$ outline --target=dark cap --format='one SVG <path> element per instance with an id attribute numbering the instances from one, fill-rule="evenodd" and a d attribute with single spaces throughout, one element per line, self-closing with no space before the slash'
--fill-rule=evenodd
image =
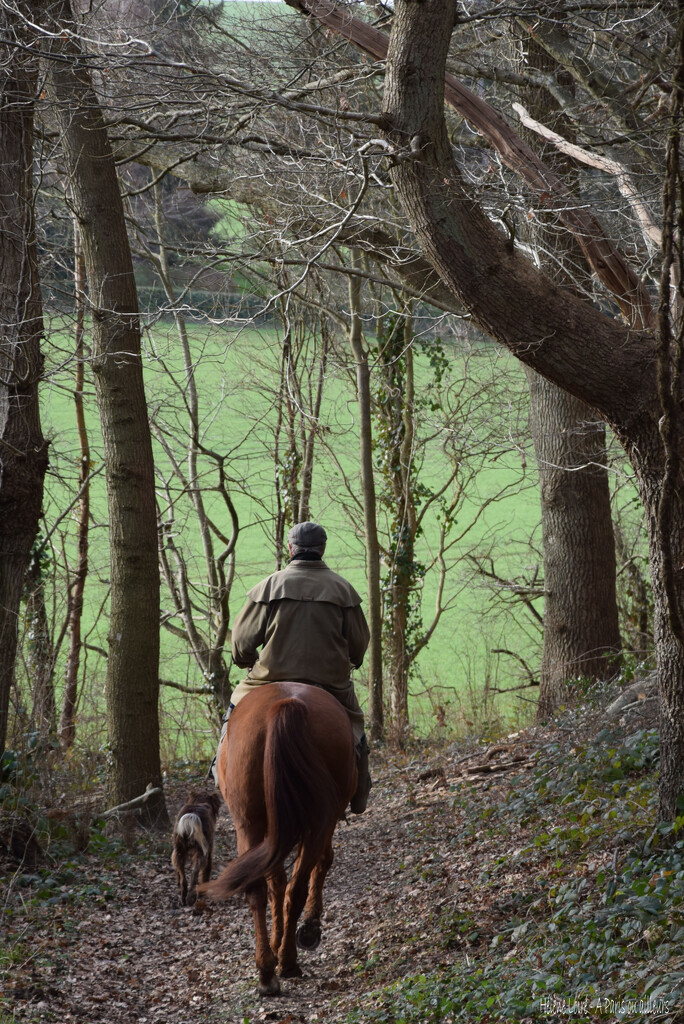
<path id="1" fill-rule="evenodd" d="M 327 534 L 323 527 L 316 523 L 307 521 L 302 523 L 295 524 L 288 532 L 288 542 L 293 545 L 304 548 L 316 548 L 324 546 L 327 540 Z"/>

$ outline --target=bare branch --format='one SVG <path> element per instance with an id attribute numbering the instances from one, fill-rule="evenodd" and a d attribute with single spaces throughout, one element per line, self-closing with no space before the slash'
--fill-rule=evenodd
<path id="1" fill-rule="evenodd" d="M 615 177 L 621 193 L 633 209 L 641 226 L 647 244 L 651 250 L 661 245 L 662 233 L 659 227 L 654 224 L 650 214 L 643 201 L 643 192 L 638 189 L 627 169 L 619 162 L 599 154 L 590 152 L 566 140 L 561 136 L 532 118 L 523 105 L 514 101 L 512 108 L 518 113 L 523 124 L 557 147 L 559 151 L 587 165 L 600 170 Z"/>
<path id="2" fill-rule="evenodd" d="M 576 238 L 593 271 L 615 297 L 623 313 L 634 326 L 654 328 L 655 317 L 648 294 L 635 272 L 613 245 L 597 217 L 579 204 L 561 178 L 551 171 L 493 107 L 466 87 L 448 71 L 445 75 L 444 99 L 493 145 L 504 163 L 522 177 L 537 196 L 542 205 L 553 209 Z M 389 40 L 387 35 L 348 13 L 348 9 L 330 0 L 285 0 L 289 5 L 313 16 L 377 59 L 386 60 Z"/>

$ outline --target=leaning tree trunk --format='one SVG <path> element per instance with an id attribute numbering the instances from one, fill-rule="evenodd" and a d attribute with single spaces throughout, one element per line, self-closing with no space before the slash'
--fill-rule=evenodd
<path id="1" fill-rule="evenodd" d="M 162 788 L 159 748 L 159 581 L 156 513 L 152 448 L 143 381 L 137 295 L 123 209 L 113 155 L 95 91 L 74 35 L 57 32 L 49 65 L 50 90 L 59 126 L 74 210 L 82 237 L 92 319 L 92 364 L 103 435 L 109 510 L 111 574 L 111 608 L 106 690 L 110 757 L 109 796 L 117 805 L 140 795 L 149 783 Z M 168 821 L 163 795 L 157 795 L 144 804 L 145 820 L 162 825 Z M 63 9 L 70 30 L 75 28 L 67 5 Z"/>
<path id="2" fill-rule="evenodd" d="M 682 455 L 682 324 L 674 333 L 660 324 L 658 353 L 652 334 L 642 328 L 654 325 L 649 303 L 637 287 L 615 295 L 634 323 L 629 329 L 599 312 L 588 302 L 552 282 L 509 244 L 468 193 L 454 159 L 444 120 L 444 76 L 449 39 L 455 22 L 454 0 L 427 0 L 419 5 L 398 0 L 388 56 L 386 83 L 386 130 L 390 141 L 403 150 L 410 139 L 408 159 L 398 159 L 392 170 L 393 181 L 424 252 L 444 281 L 472 312 L 476 322 L 525 363 L 597 410 L 613 428 L 635 468 L 649 523 L 650 557 L 655 609 L 655 636 L 661 696 L 661 769 L 659 796 L 661 818 L 672 820 L 684 795 L 684 635 L 681 609 L 684 604 L 684 475 L 678 462 Z M 680 115 L 673 117 L 672 207 L 681 188 L 681 172 L 677 150 Z M 680 105 L 684 83 L 684 21 L 679 24 L 680 53 L 673 101 Z M 669 307 L 671 246 L 661 305 L 663 319 Z M 671 239 L 677 219 L 673 215 L 663 237 Z M 673 354 L 677 360 L 667 380 Z"/>
<path id="3" fill-rule="evenodd" d="M 43 331 L 42 310 L 37 268 L 32 185 L 33 105 L 37 79 L 32 59 L 21 47 L 5 48 L 0 76 L 0 753 L 5 749 L 10 697 L 16 659 L 18 618 L 23 584 L 39 522 L 48 449 L 41 432 L 38 402 L 38 385 L 43 367 L 39 344 Z M 17 28 L 6 7 L 0 8 L 0 31 L 7 40 Z"/>

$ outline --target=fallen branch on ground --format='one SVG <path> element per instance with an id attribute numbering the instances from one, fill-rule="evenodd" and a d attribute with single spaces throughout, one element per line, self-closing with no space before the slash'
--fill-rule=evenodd
<path id="1" fill-rule="evenodd" d="M 118 813 L 134 809 L 143 804 L 151 797 L 162 792 L 161 787 L 154 787 L 150 782 L 144 793 L 137 797 L 129 801 L 114 807 L 104 812 L 103 817 L 106 819 L 113 816 Z"/>

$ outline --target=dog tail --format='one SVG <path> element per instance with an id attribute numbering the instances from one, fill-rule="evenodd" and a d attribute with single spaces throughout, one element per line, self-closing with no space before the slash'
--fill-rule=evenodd
<path id="1" fill-rule="evenodd" d="M 190 812 L 183 815 L 176 824 L 175 834 L 189 842 L 195 843 L 201 850 L 203 856 L 206 857 L 209 850 L 208 843 L 203 831 L 202 822 L 199 816 L 195 813 Z"/>

